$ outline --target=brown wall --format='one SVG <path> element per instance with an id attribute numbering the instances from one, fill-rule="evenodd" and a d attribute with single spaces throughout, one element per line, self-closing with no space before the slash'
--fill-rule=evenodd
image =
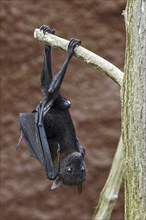
<path id="1" fill-rule="evenodd" d="M 84 186 L 82 195 L 78 195 L 76 188 L 64 186 L 54 191 L 50 189 L 51 182 L 47 180 L 43 171 L 38 162 L 30 156 L 23 141 L 22 146 L 17 152 L 15 148 L 19 135 L 19 131 L 18 116 L 20 112 L 29 112 L 33 110 L 38 103 L 42 96 L 39 87 L 39 81 L 40 73 L 43 57 L 43 44 L 33 39 L 33 30 L 43 24 L 47 24 L 52 28 L 56 28 L 56 35 L 68 39 L 72 37 L 80 38 L 83 46 L 108 60 L 118 67 L 123 70 L 124 60 L 125 34 L 124 19 L 121 14 L 125 6 L 125 0 L 84 0 L 69 1 L 65 0 L 43 0 L 39 1 L 27 0 L 17 1 L 19 0 L 1 1 L 1 84 L 2 88 L 1 99 L 1 119 L 2 123 L 1 132 L 2 135 L 1 142 L 1 220 L 65 220 L 77 219 L 76 220 L 91 219 L 95 207 L 99 197 L 99 193 L 103 186 L 108 175 L 109 171 L 120 133 L 120 112 L 119 87 L 109 78 L 77 58 L 73 58 L 70 64 L 62 89 L 62 94 L 72 102 L 71 112 L 80 142 L 86 148 L 86 161 L 88 169 L 88 178 Z M 120 197 L 112 216 L 112 219 L 117 220 L 123 219 L 123 190 L 121 190 Z M 58 71 L 65 57 L 65 52 L 54 49 L 54 73 Z"/>

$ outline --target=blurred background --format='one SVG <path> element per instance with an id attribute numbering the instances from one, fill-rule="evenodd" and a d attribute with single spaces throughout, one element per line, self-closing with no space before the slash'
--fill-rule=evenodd
<path id="1" fill-rule="evenodd" d="M 120 108 L 119 87 L 109 78 L 99 71 L 88 65 L 81 60 L 73 57 L 68 69 L 62 88 L 62 92 L 65 97 L 70 100 L 72 104 L 71 113 L 78 136 L 82 145 L 86 150 L 86 162 L 88 169 L 88 177 L 86 183 L 83 184 L 83 193 L 79 196 L 76 187 L 63 186 L 53 191 L 50 189 L 51 181 L 47 180 L 39 162 L 30 156 L 23 140 L 20 148 L 16 152 L 16 146 L 20 134 L 18 118 L 20 112 L 31 112 L 42 98 L 42 94 L 39 87 L 40 72 L 43 60 L 43 54 L 44 44 L 35 40 L 33 36 L 34 29 L 39 27 L 44 23 L 56 29 L 56 35 L 69 40 L 70 38 L 75 37 L 81 39 L 82 46 L 90 50 L 111 62 L 123 71 L 124 63 L 125 35 L 124 18 L 121 13 L 125 8 L 126 0 L 77 0 L 73 1 L 61 0 L 43 0 L 39 1 L 33 0 L 1 0 L 1 28 L 0 32 L 1 38 L 1 122 L 1 212 L 1 220 L 78 220 L 90 220 L 99 199 L 99 194 L 103 187 L 108 176 L 112 161 L 116 148 L 120 134 Z M 111 220 L 123 220 L 123 188 L 122 186 L 116 206 L 112 214 Z M 60 68 L 65 58 L 65 52 L 54 48 L 53 53 L 53 70 L 55 74 Z"/>

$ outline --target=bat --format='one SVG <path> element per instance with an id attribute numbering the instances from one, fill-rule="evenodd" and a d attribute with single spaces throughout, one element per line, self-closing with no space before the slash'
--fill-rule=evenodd
<path id="1" fill-rule="evenodd" d="M 80 146 L 79 139 L 77 138 L 75 130 L 69 110 L 70 106 L 70 101 L 66 100 L 61 94 L 60 89 L 62 83 L 69 63 L 74 53 L 74 47 L 81 45 L 81 40 L 71 38 L 68 46 L 66 58 L 59 72 L 58 72 L 53 79 L 52 72 L 52 57 L 51 53 L 52 47 L 45 43 L 44 59 L 43 66 L 41 73 L 41 87 L 43 94 L 43 99 L 31 113 L 20 113 L 19 120 L 21 132 L 21 140 L 23 137 L 25 141 L 30 154 L 38 160 L 42 166 L 45 172 L 48 179 L 53 181 L 51 189 L 59 188 L 61 184 L 70 185 L 77 185 L 79 193 L 82 191 L 82 184 L 86 179 L 87 170 L 84 158 L 85 154 L 85 150 Z M 47 25 L 43 25 L 39 28 L 45 34 L 47 33 L 54 34 L 56 30 L 50 29 Z M 19 146 L 21 141 L 19 139 L 18 146 Z"/>

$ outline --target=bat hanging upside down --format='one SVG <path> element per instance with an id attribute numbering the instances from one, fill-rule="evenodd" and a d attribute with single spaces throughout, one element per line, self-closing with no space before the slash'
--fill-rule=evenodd
<path id="1" fill-rule="evenodd" d="M 63 97 L 60 92 L 60 88 L 65 75 L 68 64 L 74 53 L 74 48 L 80 45 L 80 40 L 76 39 L 71 39 L 68 46 L 66 58 L 60 70 L 54 78 L 52 78 L 51 55 L 51 47 L 47 44 L 45 45 L 44 60 L 41 76 L 41 88 L 44 94 L 43 100 L 39 103 L 35 110 L 31 113 L 20 113 L 19 119 L 22 135 L 32 156 L 34 156 L 41 164 L 49 180 L 54 180 L 51 189 L 58 188 L 62 183 L 66 185 L 77 185 L 80 193 L 82 190 L 82 184 L 86 179 L 86 166 L 84 161 L 85 151 L 80 145 L 77 137 L 75 131 L 71 117 L 69 111 L 70 106 L 70 102 Z M 48 27 L 49 26 L 44 25 L 39 28 L 45 33 L 53 34 L 56 32 Z M 20 144 L 20 140 L 18 144 Z"/>

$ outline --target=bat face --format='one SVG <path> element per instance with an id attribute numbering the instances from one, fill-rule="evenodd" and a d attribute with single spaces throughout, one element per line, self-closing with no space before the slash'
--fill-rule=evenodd
<path id="1" fill-rule="evenodd" d="M 84 156 L 85 152 L 83 150 L 82 153 L 78 152 L 74 152 L 66 157 L 65 160 L 64 158 L 60 164 L 60 169 L 57 177 L 54 181 L 52 185 L 51 189 L 53 189 L 57 188 L 61 186 L 61 184 L 70 185 L 77 185 L 78 189 L 78 192 L 81 193 L 82 191 L 82 184 L 85 180 L 86 181 L 87 170 L 86 167 L 84 160 Z"/>
<path id="2" fill-rule="evenodd" d="M 86 179 L 86 175 L 87 173 L 85 164 L 83 155 L 79 152 L 75 152 L 71 154 L 62 161 L 60 165 L 60 169 L 59 176 L 62 181 L 65 185 L 78 185 L 83 183 Z"/>

